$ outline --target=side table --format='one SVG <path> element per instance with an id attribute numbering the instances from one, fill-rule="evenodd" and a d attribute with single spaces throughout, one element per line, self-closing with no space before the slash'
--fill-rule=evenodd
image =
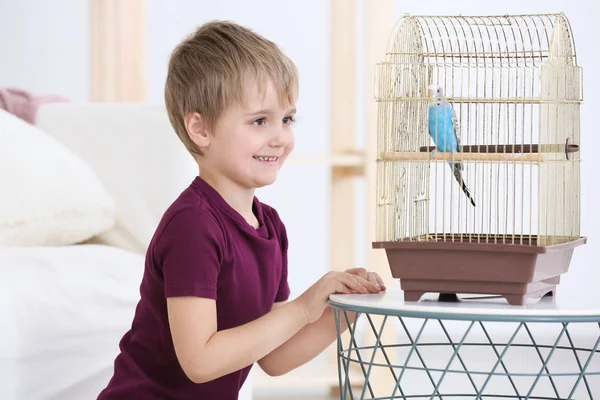
<path id="1" fill-rule="evenodd" d="M 522 306 L 510 306 L 503 298 L 476 298 L 469 296 L 440 301 L 437 295 L 427 295 L 417 302 L 405 302 L 400 289 L 391 288 L 379 294 L 330 295 L 330 305 L 334 310 L 338 331 L 337 350 L 340 396 L 342 400 L 353 399 L 529 399 L 533 400 L 600 399 L 600 305 L 600 295 L 584 305 L 566 296 L 546 297 L 539 300 L 532 300 Z M 372 381 L 374 374 L 384 374 L 394 383 L 392 387 L 381 388 Z M 358 366 L 364 377 L 364 382 L 351 383 L 350 365 Z M 394 325 L 392 342 L 383 340 L 382 332 L 389 323 Z M 347 342 L 342 338 L 341 327 L 349 324 Z M 350 325 L 350 314 L 359 313 L 360 317 Z"/>

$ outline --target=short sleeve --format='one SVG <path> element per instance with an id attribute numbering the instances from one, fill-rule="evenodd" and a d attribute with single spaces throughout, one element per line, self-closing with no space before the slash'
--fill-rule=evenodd
<path id="1" fill-rule="evenodd" d="M 288 300 L 290 294 L 290 290 L 288 280 L 288 241 L 286 229 L 284 224 L 279 218 L 277 214 L 275 214 L 277 219 L 276 223 L 279 225 L 278 231 L 282 250 L 282 267 L 281 276 L 278 293 L 275 298 L 275 302 L 282 302 Z"/>
<path id="2" fill-rule="evenodd" d="M 204 209 L 200 207 L 190 207 L 177 212 L 166 225 L 157 243 L 155 250 L 155 256 L 164 278 L 164 289 L 165 297 L 192 296 L 216 299 L 217 293 L 217 282 L 222 259 L 223 239 L 223 234 L 216 220 Z"/>

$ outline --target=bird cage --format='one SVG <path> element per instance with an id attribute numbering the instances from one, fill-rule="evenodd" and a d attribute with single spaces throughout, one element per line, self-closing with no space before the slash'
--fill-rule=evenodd
<path id="1" fill-rule="evenodd" d="M 378 63 L 376 73 L 376 99 L 378 103 L 376 239 L 372 247 L 385 249 L 393 276 L 399 279 L 406 301 L 417 301 L 426 292 L 445 294 L 482 294 L 503 296 L 511 304 L 523 304 L 527 299 L 553 295 L 561 274 L 567 272 L 574 248 L 587 240 L 580 236 L 580 105 L 582 101 L 582 69 L 578 66 L 573 38 L 568 19 L 562 14 L 542 15 L 462 16 L 403 16 L 395 27 L 384 62 Z"/>

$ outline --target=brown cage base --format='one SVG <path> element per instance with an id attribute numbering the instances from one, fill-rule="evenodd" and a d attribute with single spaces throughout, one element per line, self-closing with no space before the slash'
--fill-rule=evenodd
<path id="1" fill-rule="evenodd" d="M 511 237 L 483 236 L 466 235 L 457 236 L 431 237 L 426 241 L 401 241 L 373 242 L 373 248 L 385 249 L 393 278 L 399 278 L 405 301 L 418 301 L 426 293 L 440 293 L 440 301 L 458 300 L 457 294 L 470 294 L 503 296 L 510 305 L 522 305 L 530 298 L 540 298 L 547 295 L 554 295 L 561 275 L 568 271 L 574 248 L 586 243 L 585 236 L 569 242 L 548 246 L 538 246 L 536 236 Z"/>

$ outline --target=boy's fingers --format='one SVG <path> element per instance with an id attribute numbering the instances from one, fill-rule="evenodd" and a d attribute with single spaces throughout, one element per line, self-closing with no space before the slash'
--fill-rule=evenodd
<path id="1" fill-rule="evenodd" d="M 354 277 L 370 292 L 374 292 L 376 293 L 380 291 L 380 290 L 377 285 L 377 282 L 373 282 L 367 279 L 357 276 Z"/>
<path id="2" fill-rule="evenodd" d="M 374 273 L 369 273 L 368 276 L 369 283 L 370 282 L 375 285 L 377 285 L 380 283 L 377 280 L 376 275 Z"/>
<path id="3" fill-rule="evenodd" d="M 336 284 L 335 291 L 336 293 L 347 294 L 352 293 L 352 290 L 347 285 L 342 282 L 337 281 Z"/>
<path id="4" fill-rule="evenodd" d="M 354 275 L 362 277 L 362 278 L 367 279 L 368 275 L 368 272 L 363 268 L 354 268 L 346 270 L 346 272 Z"/>
<path id="5" fill-rule="evenodd" d="M 377 273 L 373 273 L 374 277 L 375 277 L 376 281 L 380 286 L 383 289 L 387 288 L 386 287 L 382 278 Z"/>
<path id="6" fill-rule="evenodd" d="M 359 280 L 363 279 L 355 275 L 348 274 L 344 274 L 341 279 L 343 279 L 346 284 L 351 288 L 359 292 L 360 293 L 368 293 L 368 287 L 367 289 L 363 283 Z"/>
<path id="7" fill-rule="evenodd" d="M 367 271 L 363 268 L 355 268 L 344 271 L 347 273 L 359 278 L 362 278 L 360 282 L 368 291 L 376 293 L 385 288 L 383 281 L 377 273 Z"/>

